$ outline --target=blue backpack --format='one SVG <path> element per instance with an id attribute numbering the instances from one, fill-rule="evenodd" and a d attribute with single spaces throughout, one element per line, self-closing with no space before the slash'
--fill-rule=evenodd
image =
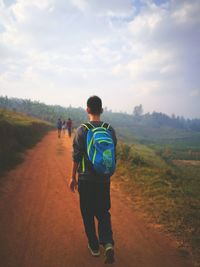
<path id="1" fill-rule="evenodd" d="M 82 124 L 88 131 L 87 132 L 87 138 L 86 142 L 87 146 L 87 153 L 89 160 L 92 164 L 94 169 L 97 173 L 101 175 L 110 176 L 114 173 L 116 165 L 115 160 L 115 144 L 114 144 L 111 132 L 109 129 L 110 124 L 104 123 L 99 127 L 95 127 L 90 123 Z"/>

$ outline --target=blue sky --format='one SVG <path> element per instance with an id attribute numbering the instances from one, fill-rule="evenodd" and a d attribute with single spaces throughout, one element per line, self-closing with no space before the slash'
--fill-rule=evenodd
<path id="1" fill-rule="evenodd" d="M 134 106 L 142 104 L 145 112 L 160 111 L 170 115 L 173 113 L 191 118 L 200 117 L 200 80 L 199 76 L 200 62 L 200 0 L 100 0 L 15 0 L 0 0 L 0 95 L 5 95 L 42 101 L 48 104 L 59 104 L 65 106 L 71 105 L 84 107 L 87 99 L 90 95 L 96 94 L 103 98 L 103 104 L 114 111 L 124 111 L 132 114 Z"/>

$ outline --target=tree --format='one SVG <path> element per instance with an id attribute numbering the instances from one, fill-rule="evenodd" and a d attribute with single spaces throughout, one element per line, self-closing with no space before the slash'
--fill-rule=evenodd
<path id="1" fill-rule="evenodd" d="M 136 117 L 138 117 L 142 116 L 143 112 L 143 107 L 141 103 L 139 106 L 135 106 L 133 111 L 133 115 Z"/>

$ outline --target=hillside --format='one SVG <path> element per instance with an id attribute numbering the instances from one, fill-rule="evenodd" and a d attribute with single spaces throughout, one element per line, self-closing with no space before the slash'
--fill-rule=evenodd
<path id="1" fill-rule="evenodd" d="M 0 172 L 9 168 L 20 160 L 21 158 L 19 153 L 30 147 L 36 143 L 46 132 L 52 128 L 52 127 L 49 123 L 18 113 L 6 110 L 7 109 L 0 109 Z"/>
<path id="2" fill-rule="evenodd" d="M 118 145 L 118 162 L 116 174 L 114 176 L 114 180 L 118 183 L 118 187 L 124 189 L 124 196 L 130 199 L 134 209 L 145 211 L 145 214 L 151 222 L 156 223 L 157 227 L 166 229 L 177 237 L 180 248 L 186 253 L 184 248 L 189 246 L 191 250 L 197 266 L 200 266 L 200 197 L 199 193 L 200 183 L 200 160 L 181 160 L 182 155 L 175 153 L 176 160 L 165 160 L 157 154 L 155 150 L 140 144 L 135 144 L 129 145 L 122 143 Z"/>

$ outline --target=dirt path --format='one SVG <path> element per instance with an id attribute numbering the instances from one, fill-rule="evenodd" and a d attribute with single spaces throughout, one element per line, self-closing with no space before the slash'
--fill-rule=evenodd
<path id="1" fill-rule="evenodd" d="M 68 190 L 66 179 L 70 177 L 71 169 L 71 142 L 66 138 L 56 139 L 56 132 L 51 132 L 33 149 L 27 152 L 25 161 L 14 170 L 10 171 L 6 176 L 1 178 L 0 183 L 0 267 L 92 267 L 104 266 L 103 261 L 103 255 L 99 258 L 93 258 L 89 253 L 79 210 L 79 203 L 78 194 L 73 194 Z M 157 230 L 149 226 L 134 212 L 127 206 L 125 201 L 119 195 L 118 191 L 112 189 L 112 216 L 114 235 L 116 243 L 116 263 L 112 266 L 129 267 L 191 267 L 190 259 L 182 257 L 176 248 L 175 243 Z"/>

